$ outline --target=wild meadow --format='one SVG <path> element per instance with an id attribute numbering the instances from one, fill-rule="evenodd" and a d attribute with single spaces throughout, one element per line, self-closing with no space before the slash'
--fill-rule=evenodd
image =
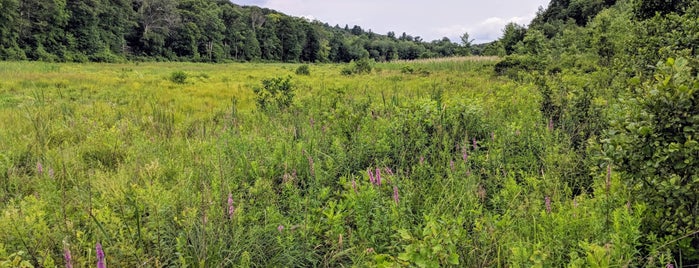
<path id="1" fill-rule="evenodd" d="M 25 62 L 0 62 L 0 252 L 0 267 L 88 267 L 97 264 L 96 244 L 109 267 L 353 267 L 443 266 L 466 267 L 554 267 L 663 266 L 673 261 L 669 248 L 660 244 L 651 251 L 640 252 L 642 202 L 636 202 L 623 185 L 614 163 L 604 161 L 597 167 L 584 166 L 590 181 L 577 181 L 582 159 L 560 123 L 541 114 L 542 97 L 533 79 L 515 80 L 493 72 L 497 58 L 369 64 L 369 73 L 358 72 L 360 64 L 236 64 L 155 63 L 91 64 Z"/>

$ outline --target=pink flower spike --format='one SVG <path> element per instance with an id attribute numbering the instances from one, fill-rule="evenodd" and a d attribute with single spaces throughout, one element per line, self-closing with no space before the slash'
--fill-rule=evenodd
<path id="1" fill-rule="evenodd" d="M 551 200 L 549 196 L 546 196 L 545 199 L 545 205 L 546 211 L 547 213 L 551 213 Z"/>
<path id="2" fill-rule="evenodd" d="M 232 219 L 235 211 L 235 209 L 233 205 L 233 200 L 232 193 L 229 193 L 227 202 L 228 206 L 228 213 L 229 219 Z"/>
<path id="3" fill-rule="evenodd" d="M 466 162 L 468 161 L 468 154 L 465 150 L 462 155 L 463 161 Z"/>
<path id="4" fill-rule="evenodd" d="M 73 267 L 72 262 L 71 252 L 70 252 L 69 248 L 66 247 L 64 250 L 64 257 L 66 265 L 66 268 L 71 268 Z"/>
<path id="5" fill-rule="evenodd" d="M 284 226 L 283 225 L 279 225 L 277 228 L 277 229 L 280 233 L 284 230 Z"/>
<path id="6" fill-rule="evenodd" d="M 103 252 L 102 245 L 98 242 L 96 245 L 97 266 L 99 268 L 106 268 L 105 257 L 104 250 Z"/>
<path id="7" fill-rule="evenodd" d="M 393 189 L 393 198 L 397 206 L 399 203 L 399 197 L 398 190 L 397 186 L 394 186 Z"/>
<path id="8" fill-rule="evenodd" d="M 381 176 L 380 169 L 378 168 L 376 168 L 376 175 L 375 173 L 376 179 L 375 177 L 377 186 L 381 186 L 382 181 L 381 180 Z"/>
<path id="9" fill-rule="evenodd" d="M 375 184 L 375 179 L 373 174 L 371 170 L 372 169 L 367 169 L 368 174 L 370 179 L 370 183 L 373 184 Z"/>
<path id="10" fill-rule="evenodd" d="M 474 150 L 477 150 L 478 148 L 477 141 L 475 137 L 472 139 L 472 146 Z"/>
<path id="11" fill-rule="evenodd" d="M 42 162 L 37 162 L 37 173 L 40 175 L 44 174 L 43 173 L 43 167 L 41 163 Z"/>

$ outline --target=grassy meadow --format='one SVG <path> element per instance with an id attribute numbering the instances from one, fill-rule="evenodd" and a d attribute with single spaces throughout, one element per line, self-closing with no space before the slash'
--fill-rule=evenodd
<path id="1" fill-rule="evenodd" d="M 33 62 L 0 62 L 0 267 L 63 267 L 68 260 L 75 267 L 95 266 L 97 242 L 102 246 L 108 267 L 439 267 L 601 267 L 635 265 L 658 266 L 672 261 L 663 246 L 639 257 L 640 215 L 644 206 L 631 201 L 612 165 L 583 169 L 593 181 L 585 183 L 570 179 L 581 169 L 580 157 L 573 152 L 570 138 L 560 132 L 556 122 L 542 116 L 539 92 L 532 81 L 514 81 L 493 72 L 497 58 L 465 58 L 457 60 L 375 63 L 370 74 L 341 75 L 346 64 L 309 65 L 310 76 L 295 74 L 300 64 L 207 64 L 185 63 L 65 64 Z M 262 80 L 289 76 L 294 95 L 289 104 L 260 107 L 255 89 L 263 88 Z M 581 190 L 582 184 L 595 188 Z"/>

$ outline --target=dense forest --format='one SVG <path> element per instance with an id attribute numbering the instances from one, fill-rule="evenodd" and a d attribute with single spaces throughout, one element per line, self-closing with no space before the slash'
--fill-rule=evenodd
<path id="1" fill-rule="evenodd" d="M 364 30 L 359 26 L 331 26 L 324 23 L 286 15 L 272 10 L 251 6 L 239 6 L 226 0 L 37 0 L 0 0 L 0 60 L 29 60 L 83 62 L 114 62 L 126 60 L 223 62 L 228 61 L 338 62 L 348 62 L 354 59 L 370 57 L 377 61 L 439 57 L 470 54 L 471 42 L 466 34 L 463 44 L 459 45 L 446 38 L 429 42 L 407 34 L 397 35 L 392 32 L 383 35 Z"/>

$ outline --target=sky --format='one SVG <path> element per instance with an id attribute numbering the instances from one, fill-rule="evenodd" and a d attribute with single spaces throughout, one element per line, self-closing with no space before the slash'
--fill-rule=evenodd
<path id="1" fill-rule="evenodd" d="M 475 44 L 488 42 L 499 38 L 505 25 L 510 22 L 526 25 L 533 19 L 539 7 L 547 8 L 549 0 L 433 0 L 429 1 L 419 0 L 230 0 L 238 5 L 253 5 L 273 9 L 289 15 L 325 22 L 333 26 L 337 24 L 344 28 L 345 23 L 351 27 L 357 24 L 366 31 L 370 30 L 375 33 L 384 34 L 391 30 L 399 36 L 404 32 L 413 36 L 419 36 L 426 41 L 431 41 L 447 37 L 458 43 L 462 34 L 467 32 Z"/>

